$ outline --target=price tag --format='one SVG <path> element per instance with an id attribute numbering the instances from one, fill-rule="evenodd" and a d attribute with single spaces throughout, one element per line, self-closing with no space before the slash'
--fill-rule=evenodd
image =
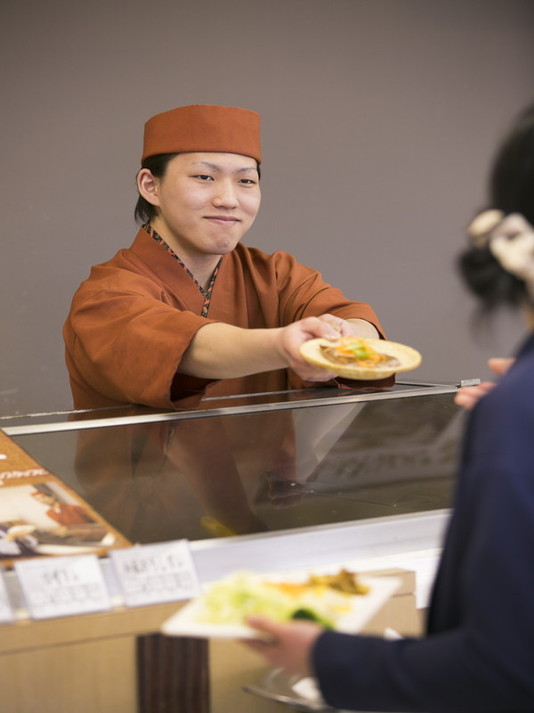
<path id="1" fill-rule="evenodd" d="M 31 616 L 35 619 L 42 619 L 108 610 L 111 604 L 101 569 L 96 555 L 81 555 L 77 556 L 51 557 L 34 559 L 13 563 Z"/>
<path id="2" fill-rule="evenodd" d="M 188 599 L 199 594 L 200 587 L 187 540 L 144 545 L 111 551 L 110 555 L 118 576 L 125 602 L 128 607 Z"/>
<path id="3" fill-rule="evenodd" d="M 10 603 L 5 580 L 2 572 L 0 570 L 0 623 L 5 623 L 14 621 L 14 614 Z"/>

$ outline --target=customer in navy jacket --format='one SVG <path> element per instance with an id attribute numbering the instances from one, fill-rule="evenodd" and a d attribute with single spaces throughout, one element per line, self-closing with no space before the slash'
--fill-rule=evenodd
<path id="1" fill-rule="evenodd" d="M 460 269 L 468 285 L 482 301 L 483 310 L 490 311 L 504 303 L 523 309 L 529 331 L 513 365 L 470 411 L 460 465 L 454 507 L 433 592 L 425 637 L 391 641 L 376 637 L 329 632 L 309 623 L 278 624 L 257 616 L 248 620 L 253 627 L 273 635 L 274 641 L 249 643 L 272 664 L 317 677 L 322 695 L 330 705 L 343 710 L 508 713 L 534 710 L 534 227 L 534 105 L 523 111 L 497 153 L 490 180 L 490 209 L 477 217 L 470 228 L 471 245 L 460 258 Z"/>

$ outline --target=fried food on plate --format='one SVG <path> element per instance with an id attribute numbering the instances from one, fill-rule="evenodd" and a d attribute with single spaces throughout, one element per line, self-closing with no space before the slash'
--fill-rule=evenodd
<path id="1" fill-rule="evenodd" d="M 357 337 L 342 337 L 334 341 L 321 338 L 310 340 L 301 345 L 301 355 L 309 362 L 322 367 L 337 375 L 352 379 L 369 380 L 386 378 L 395 373 L 414 369 L 422 362 L 421 354 L 414 349 L 405 345 L 390 341 Z"/>

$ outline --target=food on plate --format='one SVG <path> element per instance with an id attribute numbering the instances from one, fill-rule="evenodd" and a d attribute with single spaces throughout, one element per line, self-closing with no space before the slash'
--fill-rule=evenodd
<path id="1" fill-rule="evenodd" d="M 239 572 L 216 583 L 212 584 L 201 598 L 197 616 L 202 623 L 233 625 L 243 625 L 248 616 L 253 614 L 262 615 L 280 621 L 295 619 L 304 619 L 314 621 L 327 628 L 335 628 L 336 620 L 351 610 L 354 595 L 363 595 L 369 593 L 369 587 L 359 582 L 356 574 L 342 569 L 337 575 L 311 575 L 303 581 L 282 580 L 271 580 L 249 572 Z"/>
<path id="2" fill-rule="evenodd" d="M 359 579 L 356 573 L 350 571 L 342 568 L 337 574 L 311 574 L 307 580 L 310 585 L 331 587 L 333 589 L 349 594 L 354 594 L 363 595 L 369 593 L 369 586 L 362 583 Z"/>
<path id="3" fill-rule="evenodd" d="M 336 568 L 336 574 L 329 574 L 330 566 L 325 574 L 301 570 L 285 574 L 262 575 L 248 571 L 240 571 L 219 581 L 204 586 L 202 594 L 190 600 L 161 625 L 161 630 L 165 635 L 186 637 L 254 639 L 268 637 L 248 624 L 247 619 L 252 614 L 262 615 L 282 622 L 297 619 L 307 619 L 333 630 L 353 633 L 360 631 L 400 587 L 402 579 L 393 577 L 358 575 L 348 569 Z"/>
<path id="4" fill-rule="evenodd" d="M 329 340 L 322 338 L 311 339 L 302 344 L 300 349 L 302 357 L 311 363 L 322 367 L 334 374 L 351 379 L 371 380 L 387 378 L 395 373 L 415 369 L 421 362 L 421 354 L 413 348 L 394 342 L 384 340 L 358 337 L 341 337 L 336 340 Z"/>
<path id="5" fill-rule="evenodd" d="M 366 367 L 387 366 L 400 366 L 400 362 L 396 357 L 376 351 L 366 339 L 362 338 L 349 337 L 345 337 L 330 345 L 326 344 L 320 344 L 321 352 L 331 361 L 336 364 L 360 366 Z"/>

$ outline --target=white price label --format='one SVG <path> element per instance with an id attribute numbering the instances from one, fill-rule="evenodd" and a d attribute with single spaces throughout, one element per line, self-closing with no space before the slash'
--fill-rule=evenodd
<path id="1" fill-rule="evenodd" d="M 0 623 L 5 623 L 14 621 L 14 615 L 9 598 L 6 583 L 2 572 L 0 569 Z"/>
<path id="2" fill-rule="evenodd" d="M 145 545 L 111 551 L 110 555 L 119 579 L 125 604 L 129 607 L 189 599 L 201 591 L 187 540 L 177 541 Z"/>
<path id="3" fill-rule="evenodd" d="M 14 565 L 31 617 L 35 619 L 42 619 L 108 610 L 111 605 L 104 578 L 96 555 L 78 555 L 80 556 L 50 557 L 16 562 Z"/>

